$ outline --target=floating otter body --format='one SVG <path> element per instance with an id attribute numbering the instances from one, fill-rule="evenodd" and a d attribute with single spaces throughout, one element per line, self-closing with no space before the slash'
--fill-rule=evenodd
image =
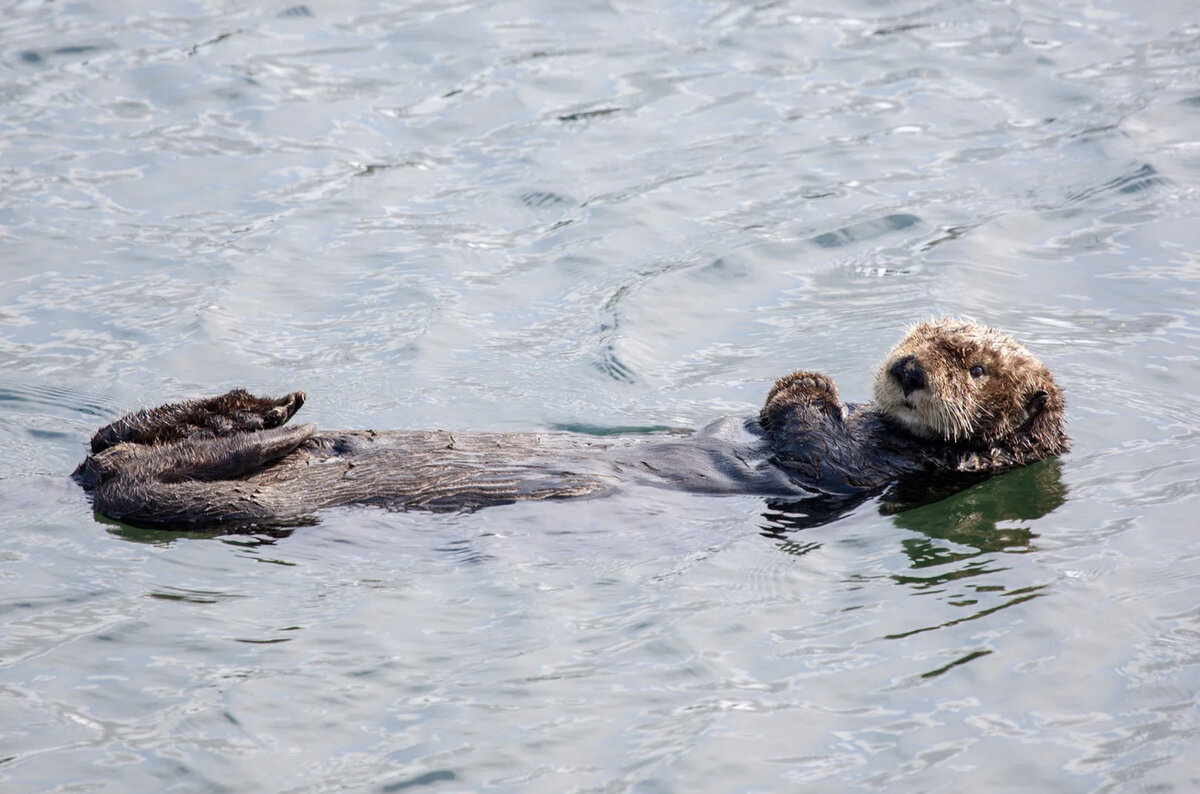
<path id="1" fill-rule="evenodd" d="M 135 412 L 99 430 L 91 440 L 91 452 L 73 475 L 93 496 L 95 511 L 129 523 L 169 527 L 300 523 L 323 508 L 357 504 L 403 509 L 459 510 L 520 501 L 599 495 L 627 481 L 710 494 L 748 494 L 795 498 L 869 493 L 903 477 L 942 472 L 992 472 L 1058 455 L 1068 449 L 1062 393 L 1048 370 L 1025 348 L 1007 334 L 969 322 L 942 320 L 917 325 L 883 362 L 874 384 L 874 403 L 842 405 L 833 381 L 817 373 L 798 372 L 777 381 L 758 417 L 726 418 L 682 438 L 601 438 L 569 433 L 454 433 L 442 431 L 318 431 L 314 425 L 284 426 L 304 403 L 303 391 L 277 399 L 255 397 L 242 391 Z"/>

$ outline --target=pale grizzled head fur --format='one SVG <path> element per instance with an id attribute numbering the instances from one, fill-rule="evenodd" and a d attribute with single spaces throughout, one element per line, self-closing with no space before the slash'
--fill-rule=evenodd
<path id="1" fill-rule="evenodd" d="M 883 362 L 874 383 L 874 402 L 881 412 L 917 436 L 1002 448 L 1021 460 L 1031 461 L 1065 452 L 1070 444 L 1065 432 L 1063 395 L 1050 372 L 1029 350 L 1006 333 L 969 321 L 946 318 L 917 324 Z"/>

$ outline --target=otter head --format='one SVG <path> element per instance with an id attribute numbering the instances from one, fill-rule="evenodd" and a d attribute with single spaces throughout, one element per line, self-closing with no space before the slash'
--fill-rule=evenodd
<path id="1" fill-rule="evenodd" d="M 1007 449 L 1022 459 L 1033 460 L 1064 452 L 1069 445 L 1064 426 L 1062 393 L 1048 369 L 1014 338 L 997 330 L 971 322 L 949 318 L 917 324 L 884 361 L 874 382 L 874 402 L 882 413 L 917 436 Z"/>

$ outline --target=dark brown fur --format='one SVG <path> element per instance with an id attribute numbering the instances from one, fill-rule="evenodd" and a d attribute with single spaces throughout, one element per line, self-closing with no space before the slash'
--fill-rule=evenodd
<path id="1" fill-rule="evenodd" d="M 781 497 L 867 493 L 902 477 L 934 472 L 989 472 L 1032 462 L 1067 451 L 1062 394 L 1048 370 L 1012 338 L 976 324 L 947 320 L 916 326 L 885 361 L 875 384 L 875 404 L 841 404 L 834 382 L 819 373 L 797 372 L 776 382 L 758 418 L 723 419 L 683 439 L 598 438 L 574 434 L 449 433 L 444 431 L 318 432 L 313 424 L 283 427 L 304 402 L 303 391 L 277 399 L 258 398 L 242 391 L 135 412 L 99 430 L 74 476 L 92 493 L 96 511 L 126 522 L 162 526 L 298 523 L 322 508 L 365 503 L 399 509 L 468 509 L 517 501 L 590 496 L 606 492 L 626 481 L 712 494 L 747 493 Z"/>

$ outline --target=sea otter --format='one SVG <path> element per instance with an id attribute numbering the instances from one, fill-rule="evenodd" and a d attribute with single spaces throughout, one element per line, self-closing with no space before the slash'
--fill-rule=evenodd
<path id="1" fill-rule="evenodd" d="M 322 508 L 358 504 L 403 509 L 462 510 L 517 501 L 595 496 L 628 481 L 710 494 L 749 494 L 790 498 L 871 493 L 901 478 L 948 472 L 989 473 L 1058 455 L 1068 449 L 1062 392 L 1048 369 L 1012 336 L 973 322 L 943 319 L 917 324 L 883 362 L 874 381 L 872 404 L 842 404 L 833 380 L 814 372 L 797 372 L 777 380 L 758 416 L 723 418 L 688 436 L 644 439 L 561 433 L 464 433 L 440 431 L 318 431 L 313 424 L 284 427 L 306 399 L 302 390 L 277 399 L 255 397 L 243 390 L 132 413 L 99 430 L 91 440 L 91 451 L 73 475 L 92 495 L 96 512 L 136 525 L 180 527 L 301 524 Z"/>

